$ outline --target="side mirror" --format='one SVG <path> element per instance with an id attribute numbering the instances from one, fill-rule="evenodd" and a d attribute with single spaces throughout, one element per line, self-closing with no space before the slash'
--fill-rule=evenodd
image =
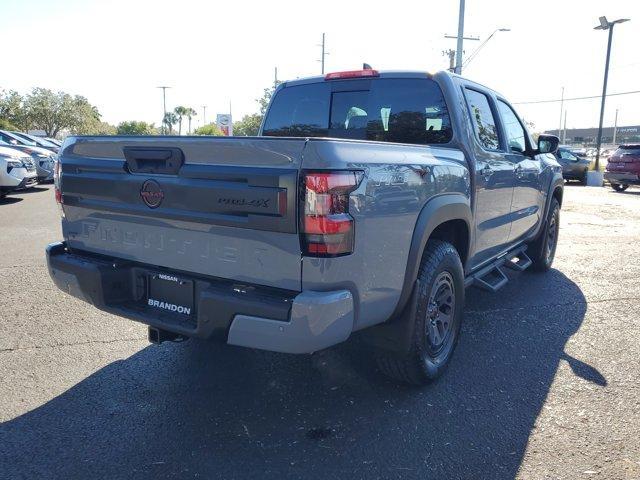
<path id="1" fill-rule="evenodd" d="M 538 153 L 555 153 L 559 146 L 559 139 L 557 136 L 544 134 L 540 134 L 538 138 Z"/>

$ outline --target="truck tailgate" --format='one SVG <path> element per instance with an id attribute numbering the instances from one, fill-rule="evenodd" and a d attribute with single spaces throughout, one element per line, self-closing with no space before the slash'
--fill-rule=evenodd
<path id="1" fill-rule="evenodd" d="M 301 287 L 301 253 L 297 227 L 297 192 L 298 172 L 305 143 L 303 139 L 211 137 L 77 137 L 66 141 L 61 156 L 61 187 L 64 205 L 63 234 L 70 248 L 111 256 L 180 271 L 299 291 Z"/>

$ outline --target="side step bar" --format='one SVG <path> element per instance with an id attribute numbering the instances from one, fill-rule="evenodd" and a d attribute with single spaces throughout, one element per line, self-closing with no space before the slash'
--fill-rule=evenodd
<path id="1" fill-rule="evenodd" d="M 505 285 L 508 281 L 507 277 L 498 265 L 490 265 L 489 267 L 482 270 L 473 276 L 474 280 L 473 285 L 484 290 L 492 292 L 496 292 Z"/>
<path id="2" fill-rule="evenodd" d="M 505 267 L 517 271 L 523 271 L 532 265 L 532 261 L 525 252 L 527 246 L 521 246 L 509 252 L 496 260 L 492 263 L 467 277 L 465 281 L 465 286 L 475 286 L 484 290 L 495 293 L 509 281 L 502 268 Z"/>
<path id="3" fill-rule="evenodd" d="M 505 261 L 504 266 L 513 270 L 518 271 L 523 271 L 530 267 L 533 263 L 531 259 L 527 255 L 524 250 L 523 250 L 514 256 Z"/>

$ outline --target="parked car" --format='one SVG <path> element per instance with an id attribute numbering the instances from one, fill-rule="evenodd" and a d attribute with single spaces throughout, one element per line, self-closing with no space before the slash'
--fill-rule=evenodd
<path id="1" fill-rule="evenodd" d="M 619 192 L 625 191 L 631 185 L 640 185 L 640 144 L 630 144 L 626 145 L 622 145 L 610 156 L 605 172 L 604 177 L 611 185 L 613 189 Z"/>
<path id="2" fill-rule="evenodd" d="M 0 198 L 4 198 L 8 194 L 14 191 L 30 188 L 37 184 L 37 176 L 35 166 L 30 156 L 25 154 L 19 150 L 0 145 Z"/>
<path id="3" fill-rule="evenodd" d="M 30 155 L 34 161 L 37 170 L 38 182 L 46 182 L 53 181 L 53 169 L 55 160 L 57 156 L 54 152 L 37 146 L 33 142 L 18 136 L 8 131 L 0 130 L 0 140 L 12 148 L 18 149 Z"/>
<path id="4" fill-rule="evenodd" d="M 20 132 L 10 131 L 14 135 L 30 141 L 34 142 L 36 146 L 49 150 L 55 153 L 57 153 L 59 149 L 59 146 L 43 138 L 24 133 Z"/>
<path id="5" fill-rule="evenodd" d="M 60 147 L 62 146 L 62 142 L 59 140 L 55 138 L 49 137 L 44 137 L 46 140 Z"/>
<path id="6" fill-rule="evenodd" d="M 586 185 L 587 181 L 587 174 L 591 162 L 589 159 L 580 157 L 570 150 L 560 147 L 555 153 L 555 157 L 562 167 L 562 173 L 565 180 L 578 180 L 581 184 Z"/>
<path id="7" fill-rule="evenodd" d="M 46 252 L 50 276 L 60 289 L 103 310 L 147 324 L 151 342 L 197 337 L 216 339 L 227 344 L 291 353 L 310 353 L 345 341 L 354 331 L 366 329 L 365 338 L 377 347 L 381 370 L 398 379 L 420 385 L 440 375 L 450 359 L 459 336 L 467 285 L 495 292 L 508 281 L 503 269 L 548 271 L 553 263 L 559 231 L 559 214 L 563 193 L 562 169 L 553 155 L 558 145 L 557 137 L 542 134 L 535 144 L 519 116 L 503 96 L 486 87 L 450 73 L 379 72 L 368 69 L 284 82 L 274 93 L 258 137 L 139 137 L 123 136 L 67 138 L 57 166 L 56 197 L 61 208 L 64 242 L 51 244 Z"/>
<path id="8" fill-rule="evenodd" d="M 585 159 L 588 157 L 587 149 L 583 148 L 569 148 L 568 150 L 576 156 L 580 158 Z"/>

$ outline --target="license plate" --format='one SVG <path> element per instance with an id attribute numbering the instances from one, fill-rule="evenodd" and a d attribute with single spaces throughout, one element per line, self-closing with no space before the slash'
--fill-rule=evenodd
<path id="1" fill-rule="evenodd" d="M 157 273 L 148 275 L 148 292 L 147 305 L 156 309 L 185 316 L 191 316 L 194 312 L 193 306 L 194 302 L 194 285 L 192 280 L 186 280 L 170 274 Z"/>

